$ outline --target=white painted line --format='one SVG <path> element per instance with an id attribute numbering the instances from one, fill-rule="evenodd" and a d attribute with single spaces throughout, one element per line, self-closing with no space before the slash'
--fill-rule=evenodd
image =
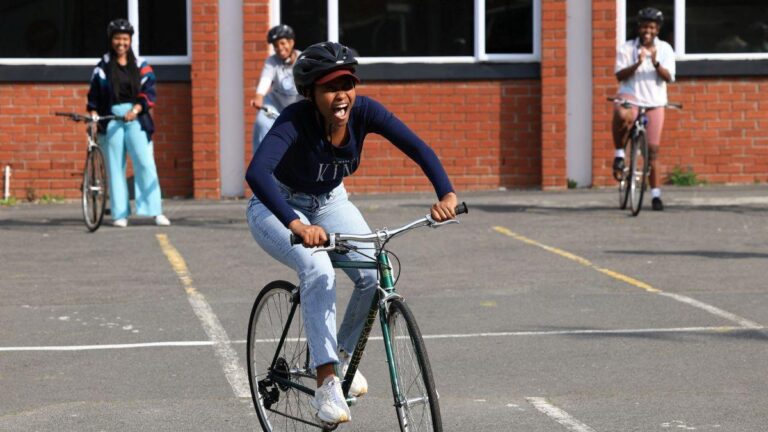
<path id="1" fill-rule="evenodd" d="M 30 346 L 8 347 L 0 347 L 0 352 L 27 351 L 76 351 L 99 350 L 122 349 L 161 347 L 187 347 L 210 346 L 215 343 L 211 341 L 170 341 L 168 342 L 158 342 L 142 343 L 120 344 L 94 345 L 49 346 Z"/>
<path id="2" fill-rule="evenodd" d="M 766 328 L 760 326 L 748 329 L 740 326 L 719 326 L 717 327 L 689 327 L 667 328 L 627 329 L 591 329 L 569 330 L 500 332 L 423 335 L 423 339 L 452 339 L 502 337 L 529 336 L 585 335 L 620 334 L 686 333 L 725 333 L 734 331 L 755 330 L 762 330 Z M 79 351 L 163 347 L 188 347 L 211 346 L 215 345 L 215 341 L 169 341 L 167 342 L 157 342 L 122 344 L 89 345 L 53 346 L 32 346 L 0 347 L 0 352 L 47 351 Z M 257 339 L 254 343 L 274 343 L 276 339 Z M 246 344 L 245 339 L 229 340 L 229 344 Z M 382 336 L 370 336 L 369 340 L 382 340 Z M 297 338 L 288 338 L 288 342 L 296 342 Z"/>
<path id="3" fill-rule="evenodd" d="M 250 398 L 250 391 L 246 372 L 240 365 L 237 354 L 231 346 L 230 340 L 225 330 L 205 298 L 193 285 L 190 273 L 182 256 L 170 242 L 165 234 L 156 234 L 157 238 L 164 253 L 185 288 L 189 302 L 200 321 L 205 332 L 209 338 L 213 342 L 214 350 L 224 371 L 226 377 L 236 396 L 240 398 Z"/>
<path id="4" fill-rule="evenodd" d="M 568 430 L 574 432 L 595 432 L 595 430 L 588 426 L 580 422 L 571 416 L 566 412 L 555 406 L 550 403 L 545 398 L 539 397 L 526 397 L 526 400 L 534 406 L 538 410 L 564 426 Z"/>
<path id="5" fill-rule="evenodd" d="M 660 292 L 659 295 L 666 296 L 690 305 L 696 307 L 723 318 L 737 323 L 745 328 L 754 329 L 761 329 L 764 327 L 759 324 L 713 306 L 683 295 L 666 292 Z"/>

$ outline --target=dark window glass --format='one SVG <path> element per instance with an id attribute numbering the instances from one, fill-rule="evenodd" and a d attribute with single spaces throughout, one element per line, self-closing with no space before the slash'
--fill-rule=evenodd
<path id="1" fill-rule="evenodd" d="M 665 41 L 674 47 L 674 34 L 675 30 L 674 13 L 674 0 L 657 0 L 653 1 L 641 0 L 626 0 L 626 34 L 628 39 L 637 37 L 637 25 L 638 27 L 637 17 L 639 10 L 648 7 L 652 7 L 661 11 L 664 17 L 664 21 L 658 38 Z"/>
<path id="2" fill-rule="evenodd" d="M 686 53 L 768 53 L 768 5 L 765 0 L 698 0 L 686 2 Z"/>
<path id="3" fill-rule="evenodd" d="M 492 54 L 503 53 L 528 54 L 533 53 L 533 7 L 532 0 L 486 0 L 486 42 L 486 53 Z"/>
<path id="4" fill-rule="evenodd" d="M 339 0 L 339 37 L 341 42 L 357 50 L 360 56 L 379 57 L 424 56 L 472 56 L 474 51 L 473 26 L 473 0 Z"/>
<path id="5" fill-rule="evenodd" d="M 296 42 L 295 47 L 300 50 L 303 50 L 310 45 L 328 40 L 327 17 L 327 0 L 281 0 L 280 5 L 280 14 L 282 23 L 286 24 L 292 27 L 296 34 Z M 263 38 L 266 44 L 266 33 Z"/>
<path id="6" fill-rule="evenodd" d="M 107 25 L 113 19 L 127 17 L 127 0 L 2 0 L 0 4 L 0 57 L 27 58 L 78 58 L 97 57 L 108 51 L 108 42 L 106 33 Z"/>
<path id="7" fill-rule="evenodd" d="M 182 56 L 187 54 L 187 31 L 186 0 L 139 0 L 139 20 L 140 24 L 139 39 L 139 50 L 142 56 L 152 55 L 156 56 L 169 55 Z"/>

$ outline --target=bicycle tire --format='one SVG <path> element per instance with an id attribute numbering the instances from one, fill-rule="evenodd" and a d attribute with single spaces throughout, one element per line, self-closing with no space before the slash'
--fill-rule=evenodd
<path id="1" fill-rule="evenodd" d="M 646 183 L 649 163 L 648 156 L 648 148 L 645 134 L 642 130 L 637 132 L 633 140 L 630 173 L 630 203 L 632 216 L 637 216 L 642 209 L 643 197 L 646 187 Z"/>
<path id="2" fill-rule="evenodd" d="M 289 328 L 275 368 L 280 376 L 313 389 L 317 386 L 314 376 L 309 369 L 309 355 L 298 296 L 293 297 L 297 286 L 289 282 L 279 280 L 268 283 L 261 291 L 254 302 L 249 320 L 247 343 L 247 361 L 249 382 L 253 403 L 262 429 L 267 432 L 312 431 L 323 428 L 314 417 L 314 412 L 309 403 L 311 396 L 294 388 L 280 385 L 269 379 L 267 374 L 275 356 L 279 340 L 286 325 Z M 297 304 L 293 317 L 288 322 L 290 310 L 294 305 L 294 297 Z"/>
<path id="3" fill-rule="evenodd" d="M 97 146 L 94 146 L 89 149 L 86 160 L 81 190 L 82 194 L 82 206 L 84 222 L 89 232 L 94 232 L 101 226 L 103 219 L 107 200 L 108 184 L 105 160 L 101 149 Z"/>
<path id="4" fill-rule="evenodd" d="M 629 170 L 626 164 L 624 170 L 622 173 L 622 178 L 619 182 L 618 188 L 619 194 L 619 207 L 621 210 L 625 210 L 627 206 L 629 198 Z M 631 150 L 631 144 L 632 142 L 631 137 L 628 137 L 624 147 L 625 155 L 630 154 Z"/>
<path id="5" fill-rule="evenodd" d="M 397 379 L 397 389 L 393 382 L 393 394 L 400 430 L 413 432 L 418 431 L 427 431 L 442 432 L 442 425 L 439 401 L 429 360 L 424 342 L 412 312 L 402 299 L 395 299 L 389 303 L 388 323 Z"/>

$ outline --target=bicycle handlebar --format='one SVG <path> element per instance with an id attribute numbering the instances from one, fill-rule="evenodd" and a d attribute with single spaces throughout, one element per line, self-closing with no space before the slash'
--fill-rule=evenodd
<path id="1" fill-rule="evenodd" d="M 422 218 L 395 229 L 385 229 L 366 234 L 353 234 L 331 233 L 327 234 L 329 239 L 321 250 L 334 250 L 337 243 L 351 241 L 355 241 L 369 243 L 379 243 L 384 242 L 398 234 L 422 226 L 428 226 L 436 228 L 445 224 L 454 223 L 458 223 L 457 219 L 451 219 L 446 221 L 440 222 L 435 221 L 429 214 Z M 464 201 L 455 208 L 456 215 L 468 213 L 468 207 Z M 303 240 L 299 237 L 291 233 L 290 238 L 291 245 L 303 244 Z"/>
<path id="2" fill-rule="evenodd" d="M 125 118 L 122 116 L 109 115 L 105 116 L 99 116 L 93 117 L 76 113 L 68 112 L 56 112 L 55 114 L 56 116 L 69 117 L 73 121 L 77 122 L 94 123 L 104 120 L 112 120 L 112 119 L 124 121 Z"/>
<path id="3" fill-rule="evenodd" d="M 652 108 L 654 107 L 644 106 L 639 104 L 631 100 L 623 98 L 610 97 L 605 98 L 609 101 L 616 102 L 626 107 L 631 105 L 642 108 Z M 679 103 L 666 103 L 665 107 L 676 109 L 682 109 L 683 105 Z"/>

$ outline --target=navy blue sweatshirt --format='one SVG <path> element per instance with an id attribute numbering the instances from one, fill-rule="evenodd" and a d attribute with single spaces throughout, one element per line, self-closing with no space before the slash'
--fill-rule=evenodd
<path id="1" fill-rule="evenodd" d="M 340 147 L 332 147 L 318 119 L 319 114 L 311 101 L 305 100 L 288 106 L 280 115 L 260 145 L 247 170 L 246 179 L 254 194 L 287 227 L 297 216 L 280 193 L 274 178 L 295 191 L 317 195 L 330 192 L 342 182 L 343 178 L 355 172 L 359 165 L 365 137 L 369 133 L 380 134 L 418 164 L 431 182 L 439 199 L 454 190 L 443 167 L 434 151 L 402 122 L 377 101 L 364 96 L 358 96 L 351 110 L 348 123 L 349 139 Z"/>

